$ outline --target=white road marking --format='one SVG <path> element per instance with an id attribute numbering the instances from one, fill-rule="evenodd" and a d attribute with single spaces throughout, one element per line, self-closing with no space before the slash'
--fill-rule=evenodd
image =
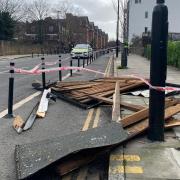
<path id="1" fill-rule="evenodd" d="M 41 94 L 41 92 L 39 91 L 29 96 L 17 103 L 13 105 L 13 110 L 15 110 L 19 108 L 23 105 L 30 101 Z M 2 118 L 8 114 L 8 109 L 5 110 L 0 113 L 0 118 Z"/>
<path id="2" fill-rule="evenodd" d="M 42 93 L 38 91 L 38 92 L 35 93 L 29 96 L 17 103 L 13 105 L 13 110 L 16 110 L 25 104 L 41 94 Z M 2 118 L 8 114 L 8 109 L 5 110 L 1 112 L 0 113 L 0 118 Z M 69 76 L 70 78 L 70 73 L 69 73 L 63 77 L 62 80 L 64 80 L 68 78 Z M 77 72 L 77 70 L 75 70 L 72 72 Z M 66 59 L 70 59 L 68 58 L 70 57 L 66 58 Z"/>

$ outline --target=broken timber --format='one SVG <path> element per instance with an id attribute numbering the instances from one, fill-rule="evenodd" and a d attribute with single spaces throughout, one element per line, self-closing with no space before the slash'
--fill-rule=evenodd
<path id="1" fill-rule="evenodd" d="M 80 81 L 74 82 L 57 82 L 57 83 L 50 86 L 54 94 L 61 99 L 62 99 L 76 105 L 85 109 L 88 109 L 96 106 L 104 102 L 99 99 L 100 98 L 108 98 L 112 97 L 115 91 L 115 87 L 117 82 L 119 82 L 119 91 L 123 93 L 123 92 L 127 92 L 134 89 L 142 87 L 147 87 L 144 82 L 138 79 L 132 78 L 126 78 L 122 77 L 116 78 L 110 78 L 106 77 L 108 78 L 103 78 L 89 81 L 79 82 Z M 97 97 L 99 98 L 95 98 L 93 97 Z"/>

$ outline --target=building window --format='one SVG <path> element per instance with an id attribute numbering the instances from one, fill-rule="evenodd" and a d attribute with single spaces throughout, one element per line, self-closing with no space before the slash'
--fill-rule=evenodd
<path id="1" fill-rule="evenodd" d="M 148 31 L 148 27 L 145 27 L 145 33 L 149 32 Z"/>
<path id="2" fill-rule="evenodd" d="M 54 29 L 54 27 L 53 26 L 49 26 L 49 32 L 52 33 L 53 33 Z"/>
<path id="3" fill-rule="evenodd" d="M 32 26 L 31 28 L 31 32 L 34 33 L 35 33 L 35 26 Z"/>
<path id="4" fill-rule="evenodd" d="M 147 20 L 148 16 L 148 11 L 146 11 L 145 13 L 145 17 Z"/>
<path id="5" fill-rule="evenodd" d="M 135 4 L 138 4 L 139 3 L 140 5 L 141 1 L 142 0 L 135 0 Z"/>

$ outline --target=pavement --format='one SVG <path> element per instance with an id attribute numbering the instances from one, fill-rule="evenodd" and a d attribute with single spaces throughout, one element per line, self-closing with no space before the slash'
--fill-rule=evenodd
<path id="1" fill-rule="evenodd" d="M 172 179 L 170 180 L 180 179 L 180 127 L 165 132 L 165 142 L 152 142 L 147 139 L 147 136 L 143 135 L 135 138 L 122 146 L 117 148 L 111 153 L 109 163 L 109 180 L 161 180 Z M 140 56 L 136 55 L 130 55 L 128 58 L 128 69 L 116 69 L 121 63 L 120 58 L 116 59 L 114 65 L 114 72 L 115 76 L 126 75 L 137 75 L 142 77 L 149 78 L 150 62 L 146 59 Z M 129 102 L 145 106 L 148 106 L 149 101 L 148 98 L 133 96 L 125 95 L 121 95 L 121 99 Z M 172 67 L 168 67 L 167 82 L 173 83 L 180 84 L 180 71 L 177 69 Z M 126 116 L 131 114 L 132 112 L 123 110 L 121 113 L 122 117 Z M 180 114 L 176 117 L 180 119 Z"/>

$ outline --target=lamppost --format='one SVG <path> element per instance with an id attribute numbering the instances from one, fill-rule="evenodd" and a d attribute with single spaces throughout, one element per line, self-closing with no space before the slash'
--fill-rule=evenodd
<path id="1" fill-rule="evenodd" d="M 61 37 L 60 30 L 60 11 L 57 11 L 57 15 L 58 27 L 58 43 L 59 51 L 60 51 L 60 37 L 61 39 L 60 35 Z M 59 53 L 59 52 L 58 52 L 58 53 Z"/>
<path id="2" fill-rule="evenodd" d="M 118 0 L 118 5 L 117 18 L 117 23 L 116 36 L 116 58 L 118 58 L 118 56 L 119 52 L 118 54 L 119 48 L 119 21 L 120 17 L 119 13 L 121 13 L 119 11 L 120 1 Z"/>
<path id="3" fill-rule="evenodd" d="M 152 31 L 151 53 L 151 58 L 150 77 L 150 81 L 151 85 L 156 87 L 157 86 L 165 87 L 166 78 L 167 70 L 167 52 L 168 30 L 168 9 L 166 5 L 164 5 L 165 1 L 166 0 L 156 0 L 157 4 L 153 10 Z M 153 141 L 164 141 L 164 124 L 165 96 L 165 92 L 150 88 L 149 113 L 149 125 L 148 138 Z"/>

